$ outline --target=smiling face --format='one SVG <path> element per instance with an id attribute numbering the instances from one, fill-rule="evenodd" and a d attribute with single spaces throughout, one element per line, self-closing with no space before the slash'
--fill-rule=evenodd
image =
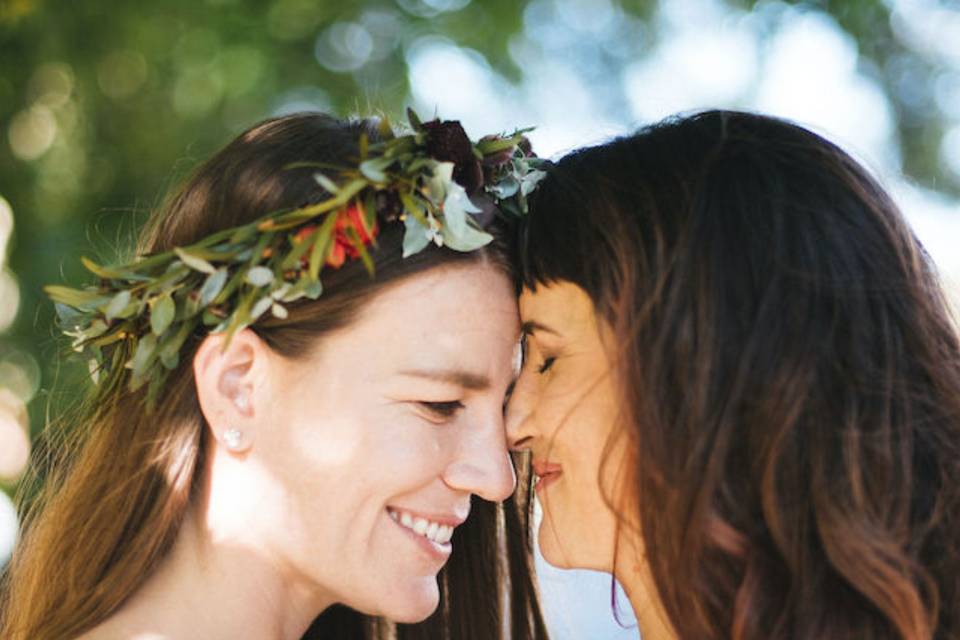
<path id="1" fill-rule="evenodd" d="M 475 263 L 434 269 L 404 280 L 381 293 L 360 311 L 359 318 L 346 328 L 321 339 L 315 352 L 302 362 L 277 359 L 269 376 L 271 399 L 251 451 L 273 482 L 258 483 L 264 516 L 249 526 L 262 529 L 257 539 L 267 556 L 300 586 L 361 611 L 407 622 L 422 620 L 435 610 L 439 597 L 436 576 L 450 555 L 452 529 L 468 517 L 472 494 L 496 502 L 511 495 L 515 481 L 506 446 L 503 419 L 503 399 L 514 374 L 512 363 L 519 331 L 516 303 L 509 280 L 493 266 Z"/>
<path id="2" fill-rule="evenodd" d="M 612 571 L 618 521 L 603 495 L 614 495 L 624 447 L 607 448 L 619 420 L 613 372 L 603 336 L 609 335 L 605 324 L 597 319 L 591 299 L 579 286 L 563 282 L 524 291 L 520 298 L 520 312 L 525 338 L 525 362 L 509 403 L 507 418 L 508 435 L 513 449 L 532 449 L 534 470 L 538 477 L 536 491 L 543 513 L 538 539 L 544 558 L 554 566 Z"/>

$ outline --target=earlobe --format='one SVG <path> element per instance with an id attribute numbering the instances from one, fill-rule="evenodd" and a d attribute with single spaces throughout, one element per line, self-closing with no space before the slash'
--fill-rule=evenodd
<path id="1" fill-rule="evenodd" d="M 242 430 L 236 427 L 229 427 L 222 433 L 221 440 L 229 451 L 236 453 L 242 453 L 249 449 L 251 443 Z"/>
<path id="2" fill-rule="evenodd" d="M 256 379 L 263 364 L 263 346 L 256 334 L 246 329 L 235 334 L 227 345 L 225 334 L 210 334 L 200 346 L 193 361 L 198 400 L 203 414 L 214 438 L 232 453 L 243 453 L 250 449 L 255 439 L 256 425 L 254 418 L 255 409 L 252 397 Z"/>

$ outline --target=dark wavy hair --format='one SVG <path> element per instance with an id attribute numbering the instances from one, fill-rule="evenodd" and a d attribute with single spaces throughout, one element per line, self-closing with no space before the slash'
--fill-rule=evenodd
<path id="1" fill-rule="evenodd" d="M 536 193 L 524 240 L 523 281 L 528 288 L 565 280 L 583 287 L 620 340 L 619 374 L 632 451 L 629 504 L 636 504 L 642 537 L 660 601 L 679 637 L 695 639 L 952 639 L 960 637 L 960 343 L 935 268 L 888 195 L 858 163 L 835 145 L 808 130 L 776 118 L 732 111 L 710 111 L 664 121 L 608 143 L 574 152 L 559 161 Z"/>
<path id="2" fill-rule="evenodd" d="M 197 398 L 191 361 L 207 330 L 199 329 L 187 339 L 180 363 L 161 392 L 157 412 L 143 420 L 143 389 L 136 392 L 99 390 L 75 412 L 51 422 L 35 452 L 33 473 L 47 472 L 41 495 L 25 507 L 24 531 L 0 584 L 0 636 L 9 640 L 64 640 L 94 628 L 118 610 L 148 579 L 170 551 L 190 504 L 200 496 L 209 435 Z M 242 133 L 201 166 L 153 215 L 139 238 L 137 254 L 156 253 L 191 244 L 216 231 L 250 222 L 267 212 L 291 209 L 327 198 L 308 167 L 293 168 L 294 163 L 347 165 L 358 157 L 360 136 L 378 140 L 377 122 L 340 120 L 320 113 L 302 113 L 264 121 Z M 454 551 L 438 577 L 441 597 L 437 611 L 422 623 L 397 625 L 336 604 L 319 615 L 302 638 L 425 640 L 491 640 L 509 636 L 518 640 L 535 640 L 546 636 L 533 580 L 529 538 L 523 538 L 527 509 L 521 496 L 496 504 L 474 497 L 470 518 L 454 533 Z M 288 318 L 262 318 L 250 328 L 276 353 L 292 360 L 306 357 L 317 342 L 356 319 L 370 301 L 392 283 L 425 271 L 457 264 L 490 263 L 514 279 L 511 229 L 500 222 L 488 227 L 496 241 L 480 250 L 465 254 L 432 245 L 410 258 L 402 258 L 403 223 L 384 223 L 374 252 L 376 275 L 372 280 L 359 260 L 324 275 L 324 295 L 315 301 L 304 299 L 291 304 Z"/>

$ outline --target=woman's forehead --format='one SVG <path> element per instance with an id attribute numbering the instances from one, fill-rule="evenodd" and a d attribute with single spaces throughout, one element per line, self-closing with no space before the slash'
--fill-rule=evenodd
<path id="1" fill-rule="evenodd" d="M 480 264 L 435 269 L 407 278 L 378 294 L 361 313 L 359 318 L 337 335 L 328 346 L 339 352 L 352 352 L 356 358 L 364 358 L 370 367 L 410 369 L 413 362 L 417 369 L 463 369 L 474 361 L 484 370 L 483 363 L 503 356 L 510 357 L 520 332 L 516 301 L 508 279 L 497 269 Z"/>
<path id="2" fill-rule="evenodd" d="M 541 284 L 534 290 L 525 287 L 519 299 L 519 313 L 525 332 L 533 334 L 563 334 L 592 327 L 596 321 L 592 301 L 586 292 L 578 285 L 565 281 L 547 284 Z"/>

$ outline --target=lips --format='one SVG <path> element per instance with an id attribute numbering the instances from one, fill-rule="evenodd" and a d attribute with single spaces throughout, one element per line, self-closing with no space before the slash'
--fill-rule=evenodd
<path id="1" fill-rule="evenodd" d="M 538 495 L 546 489 L 551 484 L 558 480 L 562 473 L 562 468 L 559 464 L 543 461 L 533 460 L 532 467 L 537 478 L 535 489 Z"/>
<path id="2" fill-rule="evenodd" d="M 438 560 L 445 561 L 452 550 L 451 540 L 455 528 L 464 522 L 466 518 L 466 514 L 455 514 L 429 515 L 395 507 L 387 507 L 387 513 L 394 522 L 424 551 L 430 556 Z"/>

